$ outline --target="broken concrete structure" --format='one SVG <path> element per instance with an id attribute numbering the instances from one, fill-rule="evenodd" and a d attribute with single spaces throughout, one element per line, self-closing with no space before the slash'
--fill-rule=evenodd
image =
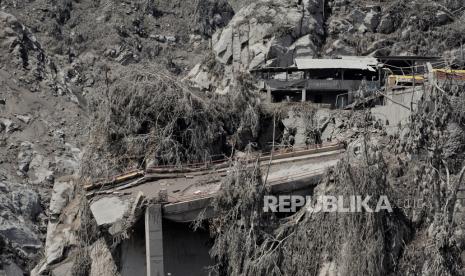
<path id="1" fill-rule="evenodd" d="M 95 218 L 98 225 L 112 224 L 123 218 L 124 214 L 128 211 L 130 206 L 128 202 L 122 200 L 118 197 L 104 197 L 94 202 L 90 206 L 91 210 L 93 213 Z"/>
<path id="2" fill-rule="evenodd" d="M 221 187 L 221 181 L 227 174 L 230 164 L 226 161 L 222 163 L 215 163 L 206 168 L 186 167 L 181 169 L 173 167 L 150 167 L 143 173 L 131 172 L 125 176 L 119 176 L 106 183 L 98 183 L 87 186 L 90 209 L 100 228 L 117 240 L 121 239 L 120 248 L 120 268 L 118 273 L 122 275 L 206 275 L 208 266 L 214 264 L 209 255 L 209 236 L 206 230 L 193 231 L 191 223 L 199 218 L 204 219 L 214 217 L 215 213 L 209 204 Z M 335 165 L 344 151 L 343 144 L 333 143 L 317 147 L 287 151 L 275 151 L 266 183 L 274 194 L 289 193 L 297 194 L 310 192 L 320 179 L 326 169 Z M 258 156 L 264 167 L 268 166 L 269 156 Z M 108 258 L 103 256 L 102 262 Z"/>
<path id="3" fill-rule="evenodd" d="M 122 275 L 206 275 L 206 267 L 214 264 L 209 255 L 209 237 L 205 230 L 192 231 L 190 223 L 198 218 L 207 219 L 216 216 L 215 211 L 208 205 L 221 188 L 221 180 L 227 175 L 229 166 L 227 160 L 210 164 L 188 165 L 181 168 L 172 166 L 149 167 L 144 171 L 133 171 L 125 175 L 117 176 L 109 181 L 91 184 L 86 187 L 91 210 L 100 228 L 114 238 L 119 239 L 119 267 L 118 272 Z M 276 151 L 270 166 L 267 183 L 274 194 L 311 194 L 312 190 L 319 181 L 325 169 L 336 165 L 343 150 L 341 145 L 336 143 L 308 149 L 280 150 Z M 372 107 L 372 113 L 375 118 L 395 127 L 409 116 L 413 106 L 424 94 L 419 82 L 417 86 L 404 86 L 398 83 L 379 95 L 384 102 L 383 106 Z M 373 77 L 379 73 L 377 65 L 363 68 L 363 64 L 350 60 L 346 62 L 342 60 L 331 68 L 345 76 L 345 70 L 356 75 L 352 70 L 364 70 L 374 73 Z M 312 65 L 299 60 L 300 68 L 305 68 L 303 74 L 312 74 Z M 263 166 L 267 166 L 268 156 L 259 156 Z M 346 64 L 344 70 L 339 70 L 340 64 Z M 313 82 L 312 78 L 304 78 L 305 81 Z M 371 80 L 379 84 L 381 79 Z M 327 65 L 327 61 L 319 61 Z M 142 215 L 137 215 L 138 210 Z"/>

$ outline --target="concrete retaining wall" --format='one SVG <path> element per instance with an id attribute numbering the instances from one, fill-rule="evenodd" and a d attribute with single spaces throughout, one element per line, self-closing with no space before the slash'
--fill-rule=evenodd
<path id="1" fill-rule="evenodd" d="M 385 98 L 386 105 L 382 106 L 378 106 L 371 109 L 373 116 L 377 119 L 381 120 L 386 126 L 388 134 L 393 134 L 398 128 L 399 122 L 403 127 L 408 121 L 408 119 L 411 113 L 411 111 L 405 107 L 410 107 L 412 102 L 412 98 L 413 88 L 406 91 L 389 93 L 388 95 L 393 101 Z M 419 87 L 415 89 L 413 97 L 413 109 L 415 110 L 418 102 L 423 94 L 423 89 Z M 400 105 L 396 103 L 401 103 L 405 106 Z"/>

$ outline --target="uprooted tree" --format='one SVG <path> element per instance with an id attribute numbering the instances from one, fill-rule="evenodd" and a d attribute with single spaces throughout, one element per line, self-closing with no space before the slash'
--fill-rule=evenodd
<path id="1" fill-rule="evenodd" d="M 193 162 L 207 162 L 216 155 L 227 155 L 236 147 L 241 147 L 257 139 L 260 133 L 260 120 L 269 117 L 261 108 L 258 98 L 251 88 L 251 83 L 247 76 L 243 76 L 238 79 L 238 84 L 230 94 L 206 96 L 202 93 L 197 93 L 186 87 L 180 81 L 169 76 L 156 68 L 149 67 L 145 68 L 136 68 L 128 75 L 109 76 L 107 91 L 94 102 L 95 115 L 92 124 L 88 150 L 84 159 L 83 171 L 84 175 L 104 177 L 131 168 L 140 168 L 152 164 L 177 164 Z"/>

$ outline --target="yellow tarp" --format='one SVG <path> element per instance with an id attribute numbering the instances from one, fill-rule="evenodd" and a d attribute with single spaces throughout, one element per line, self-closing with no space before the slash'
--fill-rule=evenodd
<path id="1" fill-rule="evenodd" d="M 438 72 L 452 74 L 465 74 L 465 70 L 459 70 L 443 69 L 433 69 L 433 72 Z"/>
<path id="2" fill-rule="evenodd" d="M 402 81 L 412 81 L 415 77 L 415 80 L 422 81 L 426 79 L 422 76 L 416 75 L 417 76 L 409 75 L 390 75 L 389 78 L 390 78 Z"/>

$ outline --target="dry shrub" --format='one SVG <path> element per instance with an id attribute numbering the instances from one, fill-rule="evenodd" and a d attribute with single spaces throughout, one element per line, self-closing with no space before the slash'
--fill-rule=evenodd
<path id="1" fill-rule="evenodd" d="M 106 176 L 129 168 L 142 167 L 148 164 L 178 164 L 192 162 L 208 162 L 211 155 L 229 154 L 231 147 L 228 143 L 228 137 L 233 138 L 242 132 L 249 132 L 253 135 L 248 139 L 256 139 L 259 131 L 261 111 L 256 96 L 249 87 L 250 80 L 246 77 L 239 79 L 239 85 L 228 95 L 214 95 L 207 97 L 199 92 L 193 92 L 178 80 L 153 67 L 140 68 L 135 65 L 131 73 L 124 75 L 116 75 L 109 83 L 105 95 L 99 97 L 95 105 L 95 116 L 91 122 L 92 127 L 88 148 L 84 157 L 83 174 L 87 176 Z"/>
<path id="2" fill-rule="evenodd" d="M 90 257 L 90 247 L 97 239 L 99 233 L 97 224 L 96 223 L 92 216 L 89 203 L 84 195 L 80 194 L 81 200 L 79 206 L 78 221 L 76 222 L 80 224 L 76 234 L 78 238 L 77 242 L 77 246 L 74 259 L 75 259 L 71 271 L 71 275 L 76 276 L 82 276 L 89 275 L 91 267 L 92 261 Z"/>
<path id="3" fill-rule="evenodd" d="M 334 262 L 343 275 L 384 275 L 393 271 L 404 242 L 408 238 L 410 230 L 402 213 L 395 209 L 392 214 L 385 211 L 377 213 L 311 213 L 304 208 L 293 216 L 277 221 L 275 216 L 262 211 L 263 197 L 267 192 L 260 182 L 256 166 L 247 169 L 235 168 L 222 186 L 222 191 L 213 204 L 219 213 L 218 219 L 213 220 L 211 229 L 215 242 L 211 254 L 218 262 L 216 268 L 220 275 L 318 275 L 324 263 Z M 334 171 L 328 172 L 319 187 L 323 189 L 322 194 L 340 195 L 346 198 L 353 195 L 371 195 L 370 205 L 374 210 L 381 194 L 389 197 L 391 193 L 386 176 L 386 165 L 379 150 L 371 146 L 366 155 L 369 159 L 359 163 L 345 158 Z M 397 202 L 391 202 L 394 208 Z"/>
<path id="4" fill-rule="evenodd" d="M 464 187 L 463 180 L 465 159 L 464 155 L 463 140 L 464 125 L 463 120 L 463 108 L 459 94 L 463 93 L 463 85 L 447 81 L 439 86 L 433 86 L 430 95 L 419 102 L 417 111 L 411 115 L 410 133 L 400 145 L 400 152 L 411 156 L 410 167 L 416 171 L 414 178 L 408 180 L 412 189 L 418 189 L 419 198 L 427 207 L 422 223 L 417 226 L 417 231 L 423 235 L 417 235 L 413 242 L 407 245 L 401 264 L 401 271 L 405 273 L 416 274 L 422 273 L 426 275 L 462 275 L 464 267 L 459 254 L 465 249 L 465 236 L 458 234 L 464 231 L 465 225 L 457 223 L 455 218 L 464 214 L 456 214 L 454 210 L 457 206 L 457 194 L 460 187 Z"/>
<path id="5" fill-rule="evenodd" d="M 215 219 L 211 220 L 210 227 L 211 233 L 215 240 L 210 252 L 211 256 L 217 260 L 217 265 L 212 269 L 217 273 L 221 275 L 248 275 L 250 270 L 253 265 L 252 261 L 259 252 L 257 248 L 262 241 L 264 236 L 269 235 L 268 231 L 275 227 L 276 222 L 273 216 L 263 212 L 263 196 L 269 193 L 261 178 L 260 168 L 257 160 L 251 160 L 237 161 L 226 178 L 222 183 L 219 196 L 216 197 L 212 204 L 213 207 L 218 214 Z"/>
<path id="6" fill-rule="evenodd" d="M 222 187 L 226 192 L 220 194 L 214 203 L 220 214 L 220 223 L 213 223 L 211 229 L 215 242 L 212 252 L 218 263 L 216 268 L 220 275 L 317 275 L 330 266 L 334 267 L 342 275 L 462 275 L 464 270 L 460 255 L 464 248 L 463 224 L 456 223 L 455 206 L 459 187 L 464 187 L 464 163 L 463 147 L 454 143 L 461 140 L 456 137 L 464 127 L 462 115 L 463 106 L 457 103 L 462 87 L 446 85 L 432 90 L 418 105 L 418 110 L 411 115 L 410 133 L 394 142 L 402 148 L 395 153 L 372 144 L 368 135 L 372 120 L 367 112 L 360 114 L 360 127 L 365 128 L 361 147 L 363 152 L 357 160 L 347 155 L 333 170 L 328 172 L 317 189 L 319 194 L 338 195 L 346 197 L 353 195 L 370 195 L 374 204 L 381 195 L 386 195 L 395 212 L 361 213 L 309 213 L 305 208 L 293 215 L 277 222 L 275 216 L 262 213 L 258 207 L 262 205 L 264 190 L 257 189 L 255 178 L 244 176 L 242 181 L 226 181 Z M 423 219 L 414 218 L 410 210 L 404 209 L 405 200 L 412 200 L 411 196 L 424 203 L 422 213 Z M 401 159 L 409 164 L 394 174 L 397 165 L 392 163 Z"/>
<path id="7" fill-rule="evenodd" d="M 283 275 L 318 275 L 324 263 L 334 263 L 341 275 L 386 275 L 393 267 L 400 253 L 400 246 L 407 237 L 409 230 L 403 217 L 395 208 L 393 214 L 385 211 L 377 213 L 308 213 L 305 209 L 291 219 L 292 223 L 277 231 L 283 236 L 292 236 L 283 243 L 280 258 L 282 258 L 281 269 Z M 342 160 L 335 170 L 328 173 L 323 182 L 324 194 L 342 196 L 346 199 L 354 195 L 371 196 L 370 206 L 374 210 L 379 197 L 385 194 L 389 199 L 391 193 L 386 177 L 386 166 L 378 150 L 374 150 L 368 155 L 371 161 L 358 163 L 348 159 Z M 391 202 L 392 207 L 396 207 L 396 202 Z"/>

